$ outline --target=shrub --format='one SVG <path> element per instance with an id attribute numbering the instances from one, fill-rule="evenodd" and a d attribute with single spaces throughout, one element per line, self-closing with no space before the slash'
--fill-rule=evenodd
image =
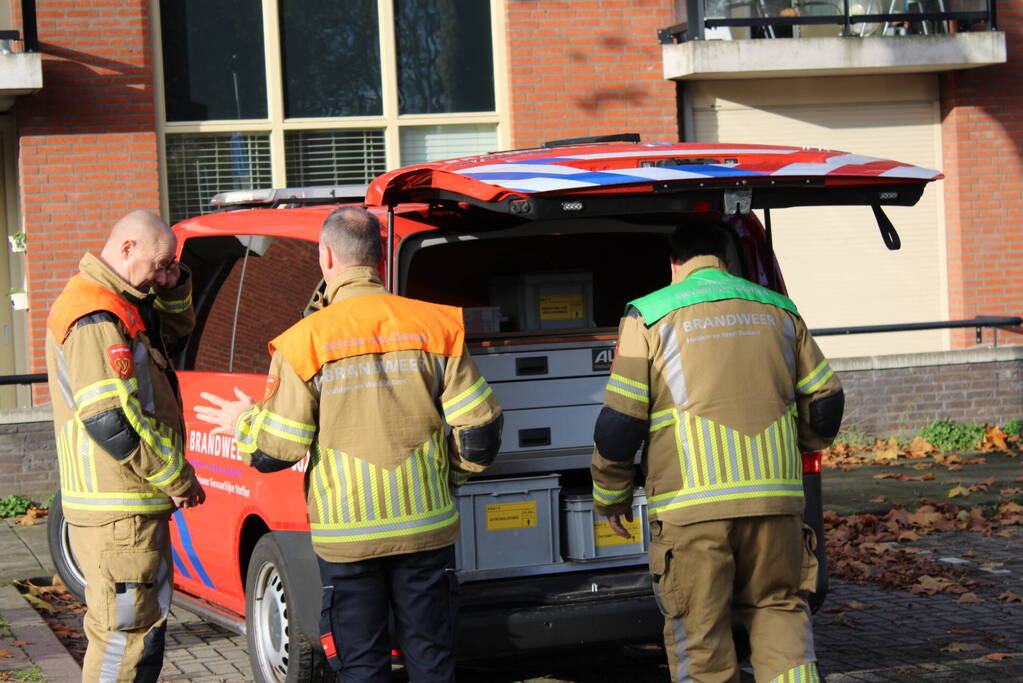
<path id="1" fill-rule="evenodd" d="M 1014 419 L 1002 426 L 1002 431 L 1008 436 L 1023 436 L 1023 420 L 1019 419 Z"/>
<path id="2" fill-rule="evenodd" d="M 947 419 L 933 422 L 921 430 L 919 434 L 926 441 L 944 450 L 967 450 L 976 447 L 979 441 L 983 439 L 985 432 L 984 426 L 975 424 L 956 424 Z"/>
<path id="3" fill-rule="evenodd" d="M 11 494 L 0 500 L 0 518 L 19 516 L 24 514 L 35 504 L 31 500 L 16 494 Z"/>

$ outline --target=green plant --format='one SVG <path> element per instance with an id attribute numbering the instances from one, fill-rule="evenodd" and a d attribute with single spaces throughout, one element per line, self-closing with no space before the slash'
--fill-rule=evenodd
<path id="1" fill-rule="evenodd" d="M 32 667 L 28 669 L 5 671 L 1 680 L 28 682 L 37 683 L 44 683 L 49 680 L 38 667 Z"/>
<path id="2" fill-rule="evenodd" d="M 856 447 L 865 447 L 873 444 L 875 439 L 864 432 L 853 427 L 842 428 L 835 437 L 834 443 L 839 444 L 844 444 Z"/>
<path id="3" fill-rule="evenodd" d="M 1014 419 L 1002 426 L 1002 431 L 1008 436 L 1023 436 L 1023 420 L 1019 419 Z"/>
<path id="4" fill-rule="evenodd" d="M 944 450 L 967 450 L 975 447 L 984 438 L 985 430 L 983 425 L 973 424 L 958 424 L 947 419 L 933 422 L 921 429 L 919 435 L 928 442 Z"/>
<path id="5" fill-rule="evenodd" d="M 34 504 L 31 500 L 16 494 L 11 494 L 0 500 L 0 518 L 17 516 L 25 514 Z"/>

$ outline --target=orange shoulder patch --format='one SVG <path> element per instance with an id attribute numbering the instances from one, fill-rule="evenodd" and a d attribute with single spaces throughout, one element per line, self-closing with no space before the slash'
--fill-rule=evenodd
<path id="1" fill-rule="evenodd" d="M 263 396 L 260 403 L 264 404 L 270 400 L 276 393 L 280 384 L 280 377 L 276 375 L 270 374 L 267 378 Z"/>
<path id="2" fill-rule="evenodd" d="M 134 360 L 131 352 L 128 346 L 122 343 L 108 347 L 106 351 L 107 358 L 114 372 L 122 379 L 126 380 L 132 377 L 134 373 Z"/>

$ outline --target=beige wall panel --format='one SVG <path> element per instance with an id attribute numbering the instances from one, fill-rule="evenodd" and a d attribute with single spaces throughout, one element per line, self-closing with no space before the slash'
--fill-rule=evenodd
<path id="1" fill-rule="evenodd" d="M 940 184 L 930 184 L 917 206 L 885 208 L 902 239 L 901 251 L 886 250 L 869 207 L 833 207 L 785 209 L 772 212 L 774 243 L 789 291 L 809 325 L 814 328 L 940 320 L 947 320 L 944 231 Z M 709 97 L 706 83 L 694 111 L 695 139 L 702 141 L 745 142 L 823 147 L 891 159 L 929 168 L 940 168 L 939 125 L 935 100 L 905 101 L 907 88 L 924 95 L 930 76 L 918 80 L 896 79 L 901 88 L 877 79 L 869 97 L 855 104 L 807 103 L 807 83 L 798 84 L 800 105 L 773 104 L 754 109 L 755 97 L 740 105 L 728 97 L 743 90 L 730 82 L 721 97 Z M 893 354 L 947 349 L 949 335 L 942 330 L 905 333 L 820 338 L 821 348 L 831 357 Z M 789 84 L 774 80 L 772 90 L 753 83 L 746 94 L 759 91 L 775 102 L 784 101 L 776 94 Z M 856 96 L 855 89 L 836 89 L 832 83 L 821 92 L 844 99 Z M 892 92 L 894 102 L 874 102 L 883 91 Z"/>

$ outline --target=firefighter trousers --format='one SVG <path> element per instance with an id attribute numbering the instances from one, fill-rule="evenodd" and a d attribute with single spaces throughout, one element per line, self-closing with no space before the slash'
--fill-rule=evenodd
<path id="1" fill-rule="evenodd" d="M 171 602 L 173 571 L 172 567 L 168 517 L 136 515 L 100 526 L 68 526 L 71 548 L 86 581 L 86 603 L 88 608 L 83 622 L 88 642 L 83 668 L 83 682 L 156 682 L 163 664 L 166 621 Z"/>
<path id="2" fill-rule="evenodd" d="M 734 683 L 741 679 L 732 634 L 733 608 L 744 623 L 750 636 L 751 658 L 757 683 L 818 683 L 809 607 L 799 592 L 815 590 L 817 569 L 813 533 L 795 514 L 716 520 L 681 526 L 651 521 L 650 568 L 656 600 L 665 617 L 664 640 L 673 682 Z"/>
<path id="3" fill-rule="evenodd" d="M 330 665 L 341 673 L 338 679 L 344 683 L 391 683 L 391 643 L 402 648 L 406 669 L 411 683 L 455 683 L 455 625 L 457 609 L 457 580 L 454 574 L 454 545 L 439 549 L 388 556 L 347 563 L 331 563 L 318 558 L 323 588 L 321 619 L 321 637 Z M 389 623 L 395 632 L 389 634 Z"/>

